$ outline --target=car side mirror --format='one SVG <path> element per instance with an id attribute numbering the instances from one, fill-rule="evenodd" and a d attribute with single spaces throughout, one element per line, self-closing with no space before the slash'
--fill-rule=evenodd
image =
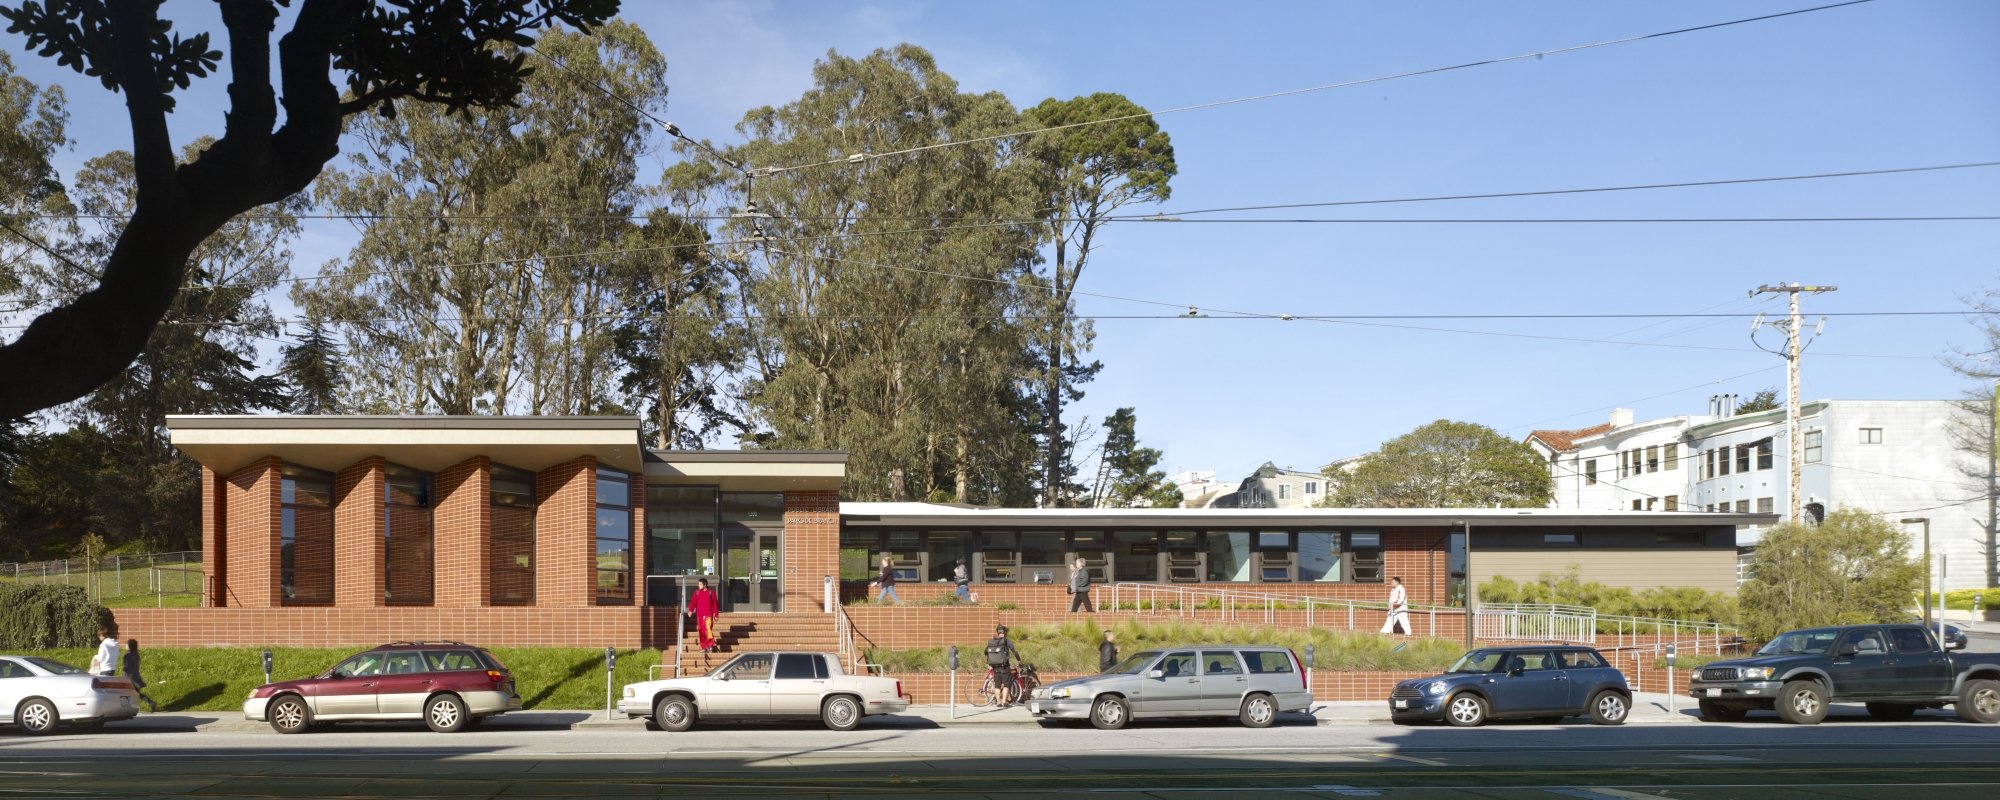
<path id="1" fill-rule="evenodd" d="M 1164 677 L 1164 671 L 1159 669 L 1154 669 L 1149 672 L 1149 677 L 1155 679 L 1160 679 Z"/>
<path id="2" fill-rule="evenodd" d="M 726 681 L 731 679 L 729 673 L 721 673 L 715 676 L 715 680 Z"/>
<path id="3" fill-rule="evenodd" d="M 347 676 L 343 671 L 335 670 L 330 675 L 331 678 L 335 680 L 344 680 Z"/>
<path id="4" fill-rule="evenodd" d="M 1507 673 L 1509 677 L 1521 677 L 1524 673 L 1524 668 L 1516 668 L 1510 669 Z"/>
<path id="5" fill-rule="evenodd" d="M 1836 651 L 1836 656 L 1846 657 L 1858 655 L 1859 651 L 1858 646 L 1851 643 L 1847 643 L 1838 647 Z"/>

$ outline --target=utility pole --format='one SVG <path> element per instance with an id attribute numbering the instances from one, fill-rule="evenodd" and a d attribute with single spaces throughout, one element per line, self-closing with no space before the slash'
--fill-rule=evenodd
<path id="1" fill-rule="evenodd" d="M 1804 499 L 1802 493 L 1802 463 L 1803 451 L 1799 421 L 1801 411 L 1800 388 L 1801 323 L 1798 297 L 1802 293 L 1822 293 L 1838 290 L 1833 286 L 1804 286 L 1794 283 L 1788 285 L 1781 283 L 1777 286 L 1763 285 L 1752 291 L 1750 295 L 1785 293 L 1789 295 L 1789 314 L 1787 319 L 1772 324 L 1783 329 L 1787 336 L 1787 347 L 1781 355 L 1788 360 L 1787 423 L 1787 459 L 1789 466 L 1788 502 L 1790 519 L 1796 523 L 1804 520 Z M 1753 340 L 1758 324 L 1752 323 Z"/>
<path id="2" fill-rule="evenodd" d="M 2000 585 L 2000 380 L 1996 380 L 1993 389 L 1992 424 L 1989 428 L 1989 450 L 1987 454 L 1989 463 L 1987 492 L 1988 510 L 1986 525 L 1986 551 L 1984 559 L 1988 576 L 1987 586 Z"/>

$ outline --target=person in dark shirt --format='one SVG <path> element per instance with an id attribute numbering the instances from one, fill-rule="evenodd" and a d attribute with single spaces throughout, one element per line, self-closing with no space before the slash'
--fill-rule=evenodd
<path id="1" fill-rule="evenodd" d="M 141 663 L 139 651 L 139 645 L 136 639 L 127 639 L 127 648 L 123 656 L 123 672 L 130 680 L 137 695 L 148 704 L 150 711 L 154 712 L 158 711 L 157 703 L 142 691 L 147 685 L 141 676 Z"/>
<path id="2" fill-rule="evenodd" d="M 877 598 L 878 602 L 899 603 L 900 601 L 895 591 L 896 576 L 892 556 L 884 555 L 881 561 L 881 568 L 876 582 L 880 590 Z"/>
<path id="3" fill-rule="evenodd" d="M 1107 672 L 1118 663 L 1118 652 L 1115 642 L 1115 635 L 1113 631 L 1106 630 L 1099 649 L 1100 672 Z"/>
<path id="4" fill-rule="evenodd" d="M 1015 690 L 1019 685 L 1012 668 L 1012 663 L 1018 654 L 1008 636 L 1008 629 L 1004 626 L 996 626 L 995 635 L 986 645 L 984 652 L 988 664 L 992 671 L 991 678 L 1001 707 L 1009 706 L 1018 701 Z"/>

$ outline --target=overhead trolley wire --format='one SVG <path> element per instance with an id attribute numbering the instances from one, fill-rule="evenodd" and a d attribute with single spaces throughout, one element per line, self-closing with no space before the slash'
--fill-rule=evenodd
<path id="1" fill-rule="evenodd" d="M 1277 92 L 1077 123 L 922 146 L 881 153 L 856 152 L 840 158 L 785 167 L 768 168 L 769 173 L 781 173 L 825 166 L 845 164 L 948 147 L 1012 138 L 1040 133 L 1236 104 L 1471 68 L 1695 32 L 1780 18 L 1866 3 L 1873 0 L 1850 0 L 1844 2 L 1649 34 L 1499 58 L 1489 59 L 1312 87 Z"/>
<path id="2" fill-rule="evenodd" d="M 1529 197 L 1767 183 L 1939 171 L 2000 166 L 1999 161 L 1812 174 L 1526 191 L 1222 207 L 1080 218 L 1076 221 L 1119 222 L 1174 222 L 1176 216 L 1231 212 Z M 486 220 L 523 219 L 556 220 L 646 219 L 647 214 L 289 214 L 292 219 L 363 220 Z M 1036 223 L 1048 221 L 1038 217 L 841 216 L 777 215 L 779 219 L 802 221 L 902 221 Z M 1822 218 L 1773 218 L 1777 221 L 1810 221 L 1906 219 L 1988 219 L 1992 217 Z M 125 215 L 20 215 L 25 218 L 124 219 Z M 735 219 L 733 215 L 685 215 L 678 218 L 688 220 L 715 221 Z M 244 215 L 238 219 L 259 218 L 268 215 Z M 1262 222 L 1271 220 L 1222 220 L 1227 221 Z M 1467 220 L 1428 220 L 1436 222 L 1471 221 Z M 1753 221 L 1748 218 L 1734 218 L 1730 221 Z"/>

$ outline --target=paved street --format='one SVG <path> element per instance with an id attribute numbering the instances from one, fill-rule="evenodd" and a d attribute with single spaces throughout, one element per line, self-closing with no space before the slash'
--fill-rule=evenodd
<path id="1" fill-rule="evenodd" d="M 916 715 L 842 734 L 803 724 L 715 725 L 678 735 L 627 726 L 573 729 L 555 714 L 443 737 L 410 725 L 356 725 L 290 738 L 264 732 L 137 726 L 35 739 L 0 734 L 0 795 L 11 797 L 445 797 L 742 794 L 794 797 L 884 792 L 933 796 L 1010 796 L 1080 793 L 1187 798 L 1248 792 L 1331 797 L 1379 794 L 1396 798 L 1889 797 L 1920 790 L 1928 798 L 1990 797 L 2000 792 L 2000 726 L 1973 726 L 1940 713 L 1897 724 L 1873 723 L 1848 708 L 1817 728 L 1785 727 L 1766 715 L 1732 726 L 1668 720 L 1664 714 L 1627 726 L 1501 724 L 1473 730 L 1371 724 L 1334 708 L 1340 724 L 1317 724 L 1302 715 L 1270 730 L 1245 730 L 1232 722 L 1144 723 L 1120 732 L 1014 723 L 943 725 Z"/>

